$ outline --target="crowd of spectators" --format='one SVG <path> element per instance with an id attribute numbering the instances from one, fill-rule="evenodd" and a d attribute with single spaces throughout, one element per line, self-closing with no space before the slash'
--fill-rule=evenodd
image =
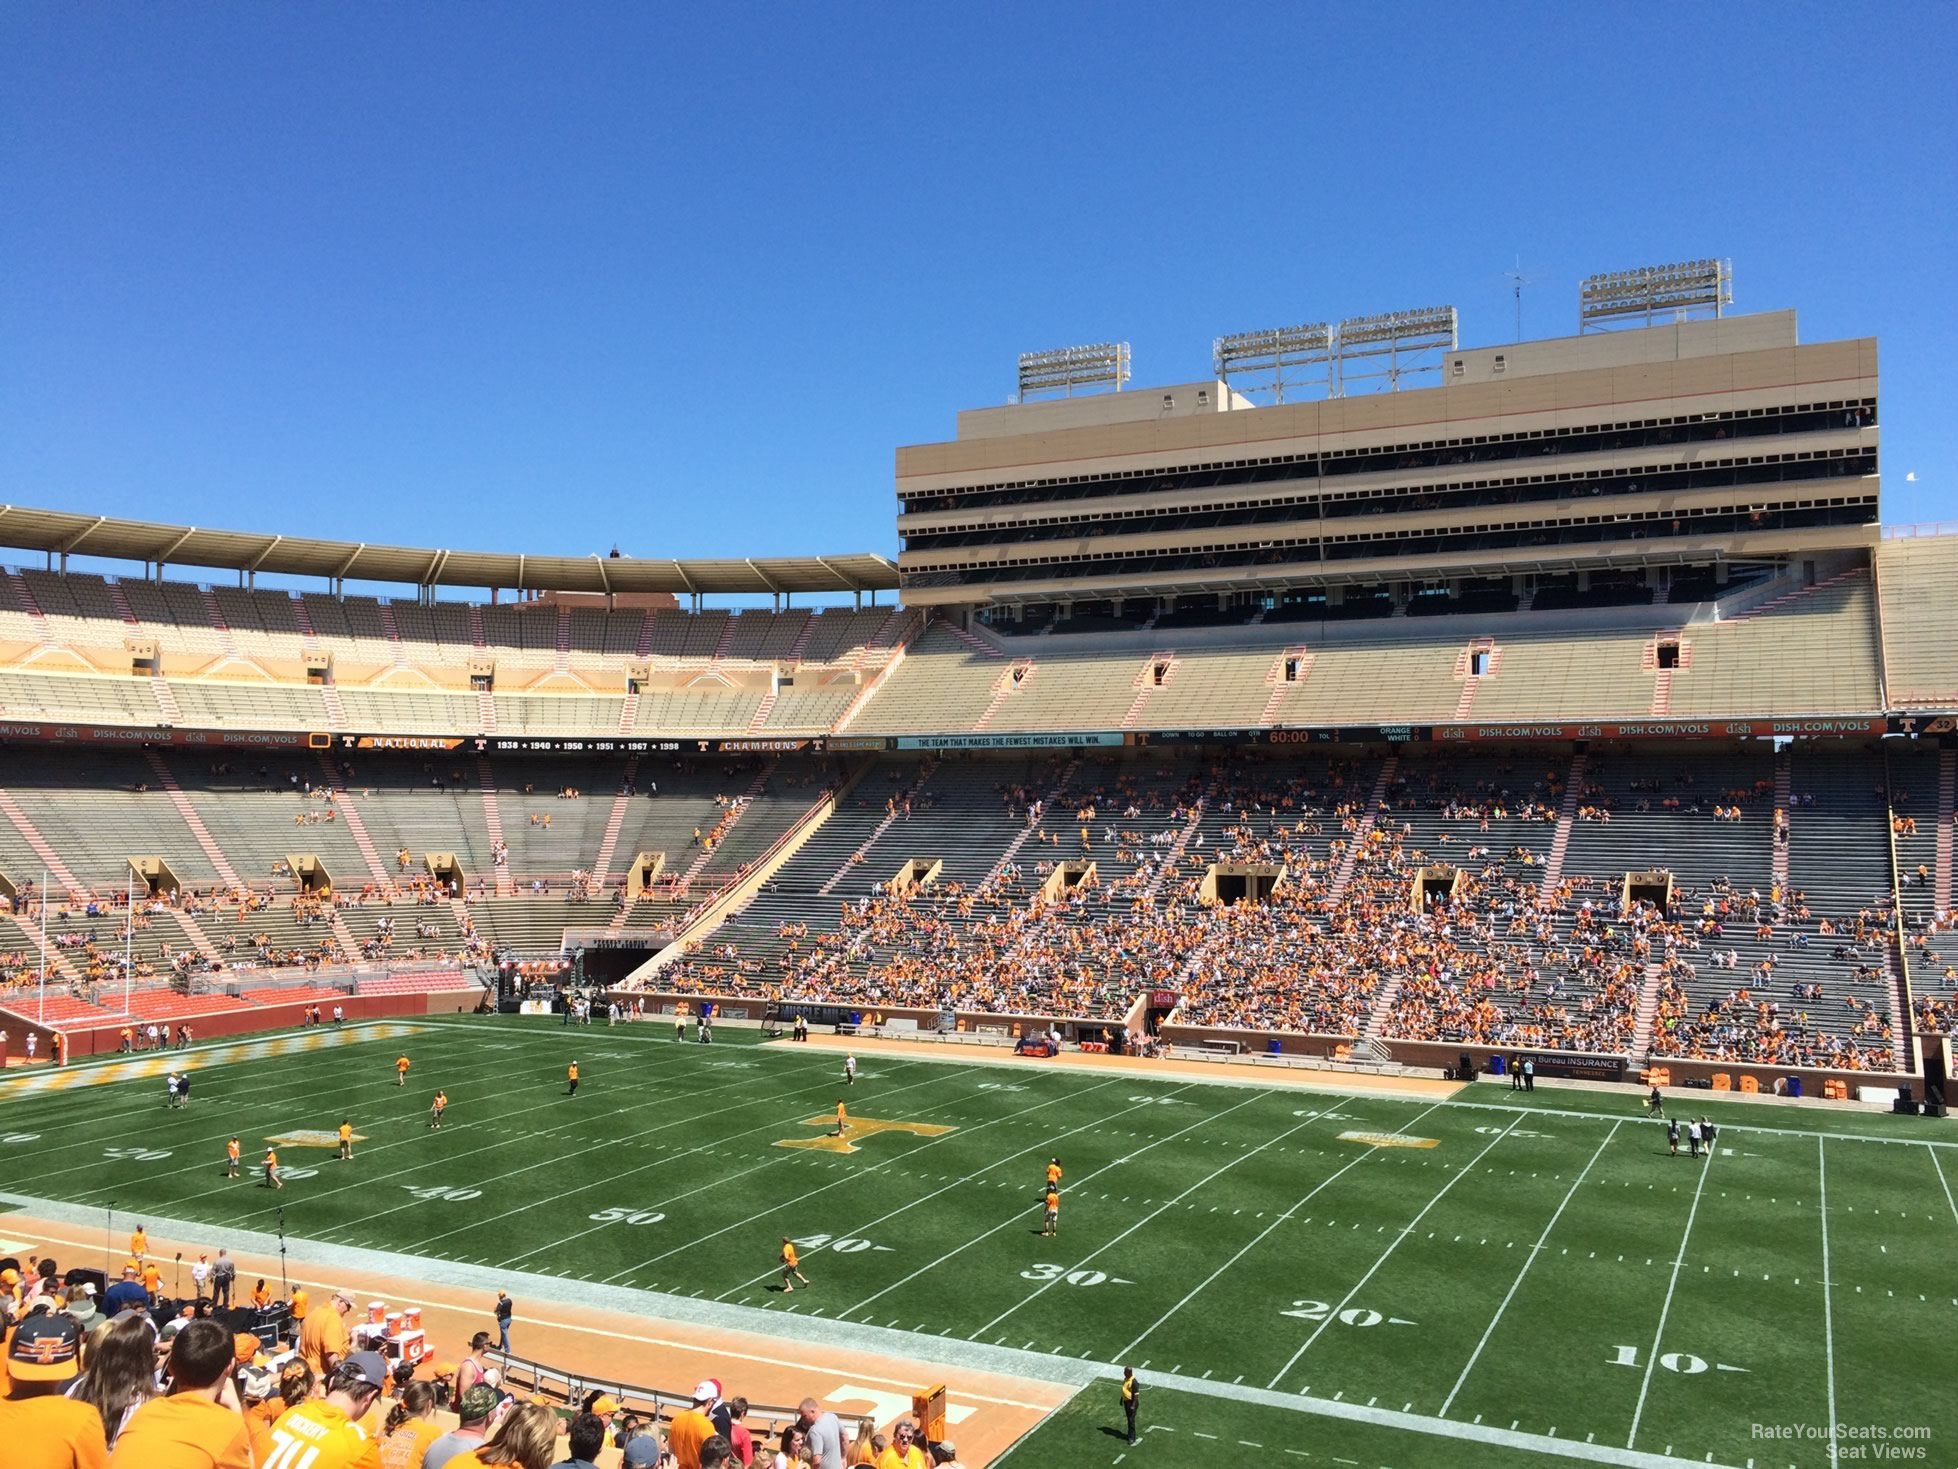
<path id="1" fill-rule="evenodd" d="M 593 1469 L 942 1469 L 959 1463 L 951 1441 L 926 1445 L 919 1423 L 907 1414 L 883 1429 L 871 1419 L 841 1417 L 814 1398 L 762 1411 L 715 1379 L 639 1406 L 595 1388 L 566 1401 L 544 1395 L 520 1360 L 508 1357 L 509 1298 L 497 1296 L 499 1335 L 480 1330 L 455 1358 L 386 1353 L 353 1322 L 354 1293 L 332 1289 L 316 1302 L 302 1286 L 278 1301 L 264 1278 L 246 1295 L 227 1252 L 202 1257 L 194 1274 L 200 1293 L 193 1301 L 165 1299 L 162 1274 L 139 1225 L 120 1279 L 102 1295 L 48 1258 L 0 1259 L 0 1444 L 23 1469 L 238 1469 L 302 1463 L 318 1469 Z"/>

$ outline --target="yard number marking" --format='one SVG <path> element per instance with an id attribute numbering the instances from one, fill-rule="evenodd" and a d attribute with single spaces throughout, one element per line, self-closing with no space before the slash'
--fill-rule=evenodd
<path id="1" fill-rule="evenodd" d="M 1553 1135 L 1539 1132 L 1522 1130 L 1507 1130 L 1499 1126 L 1492 1125 L 1476 1126 L 1474 1130 L 1477 1134 L 1492 1135 L 1502 1135 L 1506 1130 L 1509 1137 L 1524 1139 L 1550 1139 Z"/>
<path id="2" fill-rule="evenodd" d="M 0 1144 L 23 1144 L 38 1140 L 42 1134 L 29 1132 L 17 1132 L 0 1135 Z"/>
<path id="3" fill-rule="evenodd" d="M 1063 1265 L 1048 1263 L 1040 1263 L 1019 1272 L 1023 1279 L 1048 1283 L 1062 1282 L 1079 1287 L 1093 1287 L 1104 1283 L 1123 1284 L 1132 1284 L 1136 1282 L 1111 1276 L 1102 1271 L 1094 1269 L 1069 1269 Z"/>
<path id="4" fill-rule="evenodd" d="M 588 1219 L 600 1223 L 623 1223 L 635 1226 L 649 1225 L 661 1222 L 667 1217 L 661 1211 L 636 1211 L 622 1207 L 609 1207 L 587 1215 Z"/>
<path id="5" fill-rule="evenodd" d="M 1694 1375 L 1705 1373 L 1709 1368 L 1708 1361 L 1690 1353 L 1668 1352 L 1657 1358 L 1658 1365 L 1669 1371 L 1683 1375 Z M 1615 1354 L 1607 1364 L 1637 1368 L 1639 1349 L 1635 1346 L 1619 1345 L 1614 1348 Z M 1751 1369 L 1716 1362 L 1712 1367 L 1723 1372 L 1747 1372 Z"/>
<path id="6" fill-rule="evenodd" d="M 171 1156 L 171 1151 L 136 1147 L 109 1147 L 102 1150 L 104 1157 L 127 1161 L 160 1161 Z"/>
<path id="7" fill-rule="evenodd" d="M 457 1202 L 473 1200 L 481 1197 L 481 1190 L 477 1189 L 445 1186 L 424 1186 L 402 1185 L 401 1187 L 423 1201 L 452 1201 Z"/>
<path id="8" fill-rule="evenodd" d="M 876 1244 L 867 1239 L 851 1237 L 836 1237 L 823 1232 L 798 1238 L 795 1243 L 805 1251 L 814 1252 L 827 1248 L 836 1253 L 859 1253 L 869 1251 L 894 1252 L 892 1247 Z"/>
<path id="9" fill-rule="evenodd" d="M 1348 1307 L 1333 1315 L 1331 1306 L 1327 1302 L 1309 1299 L 1299 1299 L 1292 1302 L 1293 1309 L 1281 1311 L 1280 1315 L 1315 1322 L 1326 1322 L 1330 1316 L 1340 1324 L 1358 1327 L 1370 1327 L 1383 1323 L 1397 1325 L 1414 1325 L 1419 1323 L 1407 1319 L 1386 1317 L 1379 1312 L 1368 1308 Z"/>

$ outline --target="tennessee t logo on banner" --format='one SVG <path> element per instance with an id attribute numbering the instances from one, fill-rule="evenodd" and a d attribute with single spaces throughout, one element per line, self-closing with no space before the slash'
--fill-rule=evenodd
<path id="1" fill-rule="evenodd" d="M 779 1140 L 773 1145 L 779 1147 L 826 1151 L 847 1154 L 856 1152 L 855 1139 L 882 1132 L 902 1132 L 921 1137 L 935 1138 L 957 1130 L 953 1126 L 894 1120 L 854 1117 L 849 1119 L 847 1136 L 836 1136 L 833 1131 L 837 1122 L 833 1116 L 824 1115 L 804 1120 L 802 1126 L 832 1129 L 830 1135 Z"/>

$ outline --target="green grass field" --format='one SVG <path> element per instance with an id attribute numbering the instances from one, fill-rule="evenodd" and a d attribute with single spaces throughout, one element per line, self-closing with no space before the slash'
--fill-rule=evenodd
<path id="1" fill-rule="evenodd" d="M 1389 1466 L 1676 1460 L 1768 1467 L 1828 1463 L 1827 1424 L 1894 1437 L 1841 1439 L 1845 1457 L 1952 1465 L 1958 1445 L 1942 1345 L 1957 1324 L 1953 1134 L 1941 1123 L 1843 1111 L 1695 1102 L 1725 1126 L 1712 1161 L 1672 1158 L 1630 1093 L 1472 1086 L 1450 1101 L 1376 1099 L 1043 1068 L 888 1059 L 867 1043 L 850 1105 L 855 1153 L 776 1144 L 820 1140 L 841 1088 L 837 1056 L 725 1030 L 713 1047 L 677 1044 L 661 1025 L 565 1030 L 554 1021 L 426 1020 L 406 1039 L 351 1030 L 198 1050 L 192 1105 L 165 1111 L 160 1078 L 114 1080 L 114 1063 L 0 1085 L 0 1174 L 11 1194 L 269 1233 L 279 1204 L 291 1237 L 623 1286 L 769 1313 L 923 1334 L 904 1350 L 948 1362 L 969 1342 L 1065 1361 L 1070 1383 L 1099 1365 L 1136 1364 L 1149 1388 L 1140 1447 L 1121 1440 L 1113 1385 L 1096 1381 L 1010 1456 L 1014 1464 L 1231 1463 L 1259 1454 Z M 283 1146 L 289 1186 L 277 1195 L 256 1186 L 251 1166 L 269 1137 L 335 1128 L 344 1115 L 362 1137 L 350 1164 L 323 1148 Z M 1067 1168 L 1059 1239 L 1039 1238 L 1038 1183 L 1051 1153 Z M 809 1290 L 775 1291 L 777 1240 L 802 1238 Z M 243 1137 L 248 1178 L 220 1177 L 224 1138 Z M 426 1128 L 428 1096 L 440 1084 L 452 1099 L 445 1129 Z M 396 1089 L 391 1063 L 404 1049 L 415 1062 L 408 1089 Z M 563 1067 L 575 1055 L 585 1080 L 567 1097 Z"/>

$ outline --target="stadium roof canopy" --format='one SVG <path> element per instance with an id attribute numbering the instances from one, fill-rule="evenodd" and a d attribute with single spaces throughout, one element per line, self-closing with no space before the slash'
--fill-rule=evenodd
<path id="1" fill-rule="evenodd" d="M 686 560 L 597 556 L 575 557 L 408 547 L 164 524 L 0 504 L 0 546 L 34 551 L 65 559 L 72 555 L 138 562 L 160 569 L 169 565 L 398 584 L 592 593 L 769 594 L 895 590 L 899 584 L 895 563 L 876 554 L 734 559 Z"/>

